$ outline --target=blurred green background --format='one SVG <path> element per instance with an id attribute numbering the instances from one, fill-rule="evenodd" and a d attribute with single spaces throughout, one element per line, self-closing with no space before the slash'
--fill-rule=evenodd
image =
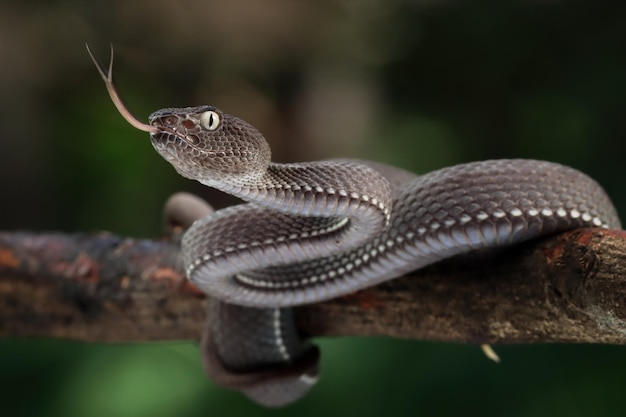
<path id="1" fill-rule="evenodd" d="M 213 104 L 258 126 L 271 144 L 276 162 L 338 157 L 359 157 L 379 160 L 421 172 L 456 163 L 489 158 L 518 157 L 554 160 L 579 168 L 603 183 L 622 214 L 626 212 L 624 156 L 626 145 L 626 3 L 543 0 L 466 2 L 449 0 L 326 0 L 314 1 L 266 0 L 2 1 L 0 11 L 0 230 L 109 231 L 126 236 L 151 237 L 161 235 L 161 206 L 169 194 L 182 189 L 200 194 L 220 208 L 235 201 L 182 178 L 151 149 L 147 135 L 128 126 L 114 109 L 83 46 L 87 40 L 101 62 L 107 62 L 109 41 L 116 47 L 115 81 L 123 98 L 140 120 L 161 107 Z M 504 360 L 499 366 L 487 361 L 477 347 L 384 339 L 322 339 L 323 377 L 311 394 L 296 405 L 282 410 L 262 410 L 238 394 L 218 389 L 203 376 L 195 344 L 97 345 L 64 340 L 0 340 L 0 409 L 3 415 L 89 416 L 326 415 L 366 415 L 597 416 L 623 415 L 626 362 L 626 346 L 512 346 L 495 348 Z"/>

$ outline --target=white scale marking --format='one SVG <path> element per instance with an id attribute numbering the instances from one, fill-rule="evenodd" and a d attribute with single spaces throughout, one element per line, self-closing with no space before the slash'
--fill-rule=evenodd
<path id="1" fill-rule="evenodd" d="M 392 248 L 395 242 L 391 239 L 364 254 L 361 259 L 356 259 L 354 263 L 349 263 L 335 271 L 330 271 L 326 274 L 316 275 L 296 281 L 276 282 L 252 279 L 241 275 L 236 276 L 243 282 L 261 287 L 284 288 L 302 286 L 343 275 L 348 272 L 366 262 L 382 253 L 388 248 Z M 277 242 L 282 242 L 286 240 L 294 240 L 333 232 L 343 227 L 348 222 L 348 218 L 344 218 L 328 228 L 305 231 L 300 234 L 293 233 L 288 236 L 281 236 L 266 239 L 263 243 L 268 245 Z M 383 212 L 388 223 L 390 216 L 389 209 L 381 202 L 377 198 L 346 191 L 327 188 L 326 193 L 330 195 L 337 194 L 366 202 L 376 206 Z M 575 219 L 581 217 L 586 222 L 591 222 L 596 226 L 609 227 L 597 217 L 593 217 L 588 213 L 581 214 L 577 209 L 571 209 L 568 214 Z M 187 270 L 188 276 L 204 262 L 208 262 L 213 257 L 221 256 L 222 251 L 218 250 L 211 254 L 205 255 L 195 260 Z M 555 212 L 549 208 L 543 208 L 540 212 L 534 208 L 529 208 L 526 213 L 530 216 L 536 216 L 540 214 L 546 217 L 552 216 Z M 286 184 L 278 184 L 276 188 L 313 190 L 310 186 L 293 186 Z M 461 226 L 472 221 L 472 217 L 464 213 L 457 219 Z M 497 209 L 490 214 L 495 218 L 502 218 L 507 216 L 502 209 Z M 442 223 L 449 228 L 456 224 L 457 220 L 447 217 Z M 480 211 L 474 217 L 479 221 L 484 221 L 489 217 L 487 213 Z M 524 213 L 518 208 L 513 208 L 508 213 L 514 217 L 520 217 Z M 557 208 L 556 215 L 562 218 L 567 216 L 568 212 L 564 208 Z M 434 231 L 440 229 L 441 224 L 435 221 L 427 227 Z M 417 231 L 420 235 L 425 235 L 428 229 L 421 225 Z M 399 243 L 404 242 L 404 237 L 398 235 L 394 240 Z M 248 247 L 247 243 L 239 243 L 236 248 L 243 249 Z M 227 247 L 223 251 L 227 253 L 235 251 L 236 247 Z M 412 232 L 408 232 L 405 237 L 410 240 L 416 235 Z M 253 240 L 248 246 L 259 246 L 261 243 Z M 325 191 L 320 187 L 315 187 L 315 191 L 320 192 Z"/>
<path id="2" fill-rule="evenodd" d="M 460 224 L 464 225 L 465 224 L 469 223 L 472 219 L 471 216 L 468 215 L 464 213 L 465 214 L 462 214 L 459 220 Z"/>
<path id="3" fill-rule="evenodd" d="M 483 221 L 487 219 L 488 217 L 488 215 L 484 212 L 480 212 L 476 214 L 476 219 L 480 221 Z"/>
<path id="4" fill-rule="evenodd" d="M 308 385 L 313 385 L 318 381 L 318 377 L 314 377 L 304 374 L 300 376 L 299 380 L 304 383 Z"/>
<path id="5" fill-rule="evenodd" d="M 493 217 L 498 218 L 504 218 L 506 215 L 507 214 L 503 211 L 499 209 L 497 209 L 492 213 Z"/>
<path id="6" fill-rule="evenodd" d="M 274 310 L 273 320 L 274 334 L 276 345 L 282 357 L 286 361 L 290 361 L 291 357 L 287 351 L 286 346 L 283 339 L 280 320 L 281 313 L 279 308 Z"/>

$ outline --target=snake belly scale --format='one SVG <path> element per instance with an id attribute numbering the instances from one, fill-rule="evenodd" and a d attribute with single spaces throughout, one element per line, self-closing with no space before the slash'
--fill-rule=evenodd
<path id="1" fill-rule="evenodd" d="M 208 373 L 218 384 L 243 391 L 252 399 L 266 406 L 284 406 L 302 397 L 317 380 L 319 355 L 316 347 L 299 335 L 289 307 L 333 298 L 389 280 L 432 263 L 471 250 L 510 245 L 555 232 L 584 227 L 620 228 L 620 221 L 608 196 L 595 181 L 579 171 L 558 164 L 532 160 L 492 160 L 458 165 L 418 176 L 394 167 L 369 161 L 341 160 L 285 164 L 271 163 L 269 146 L 261 133 L 248 123 L 211 106 L 161 109 L 150 115 L 148 125 L 135 120 L 122 105 L 113 88 L 110 66 L 108 75 L 98 68 L 118 109 L 133 126 L 150 133 L 151 144 L 180 174 L 238 197 L 248 203 L 217 211 L 194 222 L 181 239 L 187 277 L 209 296 L 209 317 L 202 343 L 203 363 Z"/>

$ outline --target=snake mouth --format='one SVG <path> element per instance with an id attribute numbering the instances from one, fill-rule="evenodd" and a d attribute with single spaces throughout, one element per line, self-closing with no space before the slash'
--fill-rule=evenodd
<path id="1" fill-rule="evenodd" d="M 156 150 L 173 154 L 177 153 L 177 150 L 187 148 L 188 143 L 184 140 L 174 131 L 170 129 L 166 129 L 152 124 L 150 125 L 157 127 L 158 131 L 150 133 L 150 140 Z"/>
<path id="2" fill-rule="evenodd" d="M 189 147 L 200 152 L 204 151 L 196 146 L 197 140 L 192 139 L 189 135 L 180 131 L 175 127 L 171 127 L 167 126 L 158 118 L 153 119 L 151 114 L 150 119 L 150 126 L 154 127 L 156 131 L 150 132 L 151 141 L 156 145 L 157 144 L 167 148 L 173 147 L 180 148 L 185 148 Z"/>
<path id="3" fill-rule="evenodd" d="M 154 141 L 161 142 L 168 142 L 171 137 L 176 137 L 174 138 L 181 140 L 179 141 L 188 142 L 174 129 L 168 128 L 158 125 L 154 123 L 150 123 L 150 125 L 158 129 L 158 130 L 154 132 L 150 132 L 150 136 Z"/>

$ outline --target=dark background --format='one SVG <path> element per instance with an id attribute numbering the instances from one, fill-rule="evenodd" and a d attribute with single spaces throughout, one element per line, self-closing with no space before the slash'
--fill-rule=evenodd
<path id="1" fill-rule="evenodd" d="M 169 194 L 181 190 L 197 192 L 219 207 L 234 201 L 180 177 L 151 148 L 147 135 L 127 125 L 113 107 L 83 45 L 88 41 L 101 62 L 107 62 L 109 41 L 116 47 L 115 79 L 123 99 L 140 120 L 161 107 L 213 104 L 254 124 L 268 137 L 276 161 L 295 161 L 334 157 L 372 158 L 421 172 L 460 162 L 491 158 L 518 157 L 554 160 L 585 171 L 605 186 L 621 213 L 626 213 L 625 172 L 626 2 L 547 1 L 351 0 L 294 1 L 286 0 L 2 1 L 0 5 L 0 230 L 108 231 L 125 236 L 154 237 L 162 234 L 161 206 Z M 495 348 L 504 361 L 498 366 L 485 359 L 477 347 L 384 339 L 323 339 L 323 378 L 309 397 L 289 408 L 277 411 L 262 410 L 239 395 L 216 388 L 202 373 L 195 344 L 101 345 L 49 340 L 0 340 L 0 410 L 5 415 L 87 416 L 332 415 L 364 415 L 599 416 L 622 415 L 626 348 L 617 346 L 512 346 Z"/>

